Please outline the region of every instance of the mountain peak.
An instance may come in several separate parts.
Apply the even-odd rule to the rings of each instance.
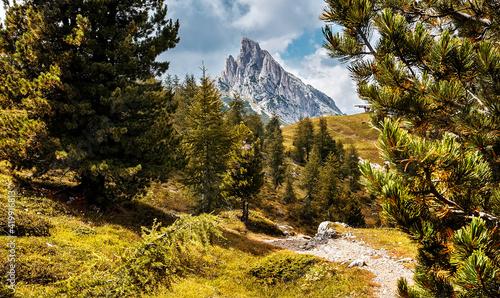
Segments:
[[[303,83],[300,79],[285,71],[279,64],[266,50],[262,50],[258,43],[246,37],[242,37],[240,51],[236,60],[230,55],[226,60],[225,67],[220,76],[216,78],[216,83],[221,91],[229,98],[235,92],[241,94],[242,98],[246,100],[255,112],[269,116],[276,113],[282,121],[289,124],[299,121],[301,116],[315,117],[334,114],[338,115],[342,114],[331,98],[310,86]]]

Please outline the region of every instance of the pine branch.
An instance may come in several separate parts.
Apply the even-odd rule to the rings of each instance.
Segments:
[[[446,205],[451,206],[460,209],[458,210],[462,210],[462,208],[456,203],[448,199],[441,194],[436,188],[433,182],[432,182],[430,170],[427,168],[424,169],[425,174],[425,178],[428,183],[430,189],[429,190],[432,195],[440,202]]]
[[[453,9],[453,6],[451,6],[449,12],[448,10],[449,15],[453,16],[458,19],[462,21],[471,21],[478,22],[487,27],[490,27],[492,24],[491,20],[478,18],[477,16],[467,14],[462,12],[458,10]]]
[[[357,32],[360,36],[364,42],[364,43],[368,48],[370,52],[369,53],[375,56],[377,56],[377,53],[370,43],[367,37],[362,30],[360,26],[356,26],[356,30]]]

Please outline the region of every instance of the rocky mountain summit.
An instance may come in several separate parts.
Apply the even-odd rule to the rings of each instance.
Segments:
[[[275,112],[285,124],[290,124],[299,121],[300,116],[316,117],[330,115],[339,115],[343,114],[336,105],[333,99],[311,86],[304,83],[298,78],[284,70],[280,64],[265,50],[261,49],[258,43],[243,36],[239,55],[235,59],[230,55],[226,60],[225,67],[219,76],[215,78],[215,82],[221,92],[229,99],[236,92],[247,102],[252,110],[259,114],[270,116]]]

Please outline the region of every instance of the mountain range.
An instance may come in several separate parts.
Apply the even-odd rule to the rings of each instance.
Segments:
[[[344,115],[336,105],[333,99],[310,85],[306,84],[292,74],[284,70],[282,66],[273,58],[268,51],[261,49],[258,43],[244,36],[241,42],[240,52],[235,60],[231,54],[226,60],[224,69],[219,76],[215,78],[216,85],[223,94],[223,98],[227,103],[232,97],[237,92],[247,104],[248,109],[261,115],[265,118],[276,114],[284,124],[291,124],[299,121],[301,117],[315,117],[331,115]]]

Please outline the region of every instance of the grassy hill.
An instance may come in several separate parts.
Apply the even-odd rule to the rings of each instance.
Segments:
[[[250,212],[253,225],[250,229],[238,220],[239,211],[226,211],[217,216],[217,227],[222,233],[222,237],[216,237],[206,249],[193,245],[188,253],[191,262],[184,272],[171,274],[160,281],[159,286],[146,293],[138,291],[130,295],[114,295],[110,292],[115,286],[135,290],[131,285],[138,280],[128,278],[126,274],[134,266],[142,266],[156,272],[157,262],[151,268],[143,259],[130,263],[130,257],[145,248],[153,247],[141,231],[141,227],[151,228],[156,219],[166,227],[173,223],[177,215],[191,216],[194,202],[187,191],[174,179],[167,183],[153,185],[148,192],[127,203],[123,203],[106,209],[91,205],[83,198],[74,198],[53,191],[61,185],[48,181],[34,181],[32,188],[21,188],[11,183],[13,179],[0,165],[0,204],[7,205],[8,191],[16,192],[16,228],[18,232],[15,239],[16,295],[11,296],[5,287],[0,287],[0,297],[105,297],[101,293],[107,293],[108,297],[331,297],[371,297],[374,289],[371,272],[309,256],[303,256],[263,243],[262,239],[275,235],[276,226],[262,215],[273,211],[270,209]],[[0,221],[0,243],[4,248],[12,239],[9,234],[6,210],[4,207]],[[390,250],[399,232],[388,231],[389,246],[380,239],[372,240]],[[0,255],[0,264],[5,273],[11,263],[6,252]],[[367,235],[378,233],[376,229],[360,229]],[[275,215],[274,221],[279,221],[283,215]],[[165,285],[171,282],[170,288]],[[314,272],[322,272],[319,276]]]
[[[370,126],[370,114],[366,113],[359,113],[361,114],[338,116],[330,116],[326,117],[329,132],[335,140],[341,140],[344,145],[354,144],[360,156],[364,159],[368,159],[374,162],[380,163],[382,161],[379,156],[378,151],[375,145],[378,138],[378,132]],[[293,139],[298,123],[294,123],[294,124],[283,127],[284,143],[286,148],[291,149],[293,145]],[[319,125],[319,118],[312,118],[311,120],[316,130]]]

